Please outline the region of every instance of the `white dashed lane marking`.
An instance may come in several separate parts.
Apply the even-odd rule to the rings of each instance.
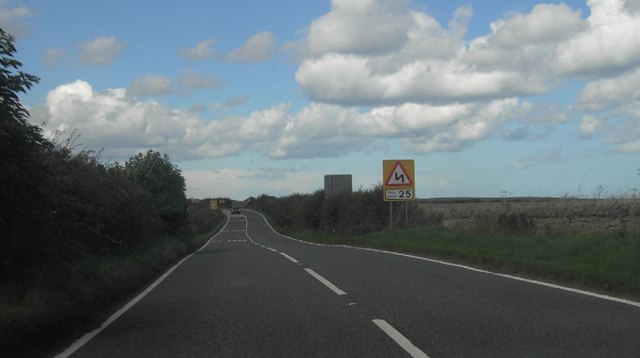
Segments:
[[[294,263],[298,263],[299,261],[287,254],[283,252],[280,252],[280,254],[286,258]]]
[[[338,295],[346,295],[346,292],[342,290],[326,279],[311,269],[309,268],[305,268],[305,271],[313,277],[319,281]]]
[[[375,324],[401,347],[414,358],[429,358],[426,353],[425,353],[418,348],[412,343],[403,335],[388,323],[384,320],[380,319],[374,319],[371,321]]]

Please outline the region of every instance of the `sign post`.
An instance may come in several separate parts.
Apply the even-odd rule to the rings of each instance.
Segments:
[[[393,221],[392,210],[394,201],[405,201],[405,224],[408,219],[407,210],[407,201],[415,200],[415,179],[414,160],[383,160],[383,200],[390,202],[390,226],[392,229]]]

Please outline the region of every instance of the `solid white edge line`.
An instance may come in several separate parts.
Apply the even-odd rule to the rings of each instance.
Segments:
[[[547,287],[583,295],[596,298],[632,306],[640,308],[640,302],[630,300],[573,288],[520,277],[511,275],[498,273],[472,267],[424,257],[401,253],[377,249],[344,245],[331,245],[309,242],[293,238],[286,235],[278,234],[281,236],[288,239],[310,245],[330,247],[340,247],[388,254],[426,261],[439,264],[491,275]],[[273,231],[277,233],[269,223],[264,215],[254,210],[249,210],[263,217],[266,223]]]
[[[402,348],[414,358],[429,358],[428,355],[414,345],[403,335],[392,326],[384,320],[380,319],[373,319],[372,322],[376,325],[391,338]]]
[[[621,298],[578,289],[540,281],[511,275],[488,271],[467,266],[413,255],[368,248],[352,247],[344,245],[340,245],[342,246],[356,249],[389,254],[411,258],[454,267],[476,272],[514,280],[551,288],[595,298],[606,300],[613,302],[620,303],[640,308],[640,302],[630,300]]]
[[[347,293],[340,289],[332,283],[311,269],[309,268],[305,268],[304,270],[319,281],[338,295],[347,295],[345,294]]]
[[[224,231],[229,222],[229,217],[227,217],[227,221],[221,230],[210,238],[203,246],[193,253],[184,258],[166,272],[149,286],[142,292],[113,314],[98,328],[84,335],[62,352],[56,355],[54,358],[66,358],[73,354],[88,342],[105,329],[116,320],[141,300],[156,287],[184,262],[195,254],[203,250],[213,239]]]
[[[298,263],[299,261],[287,254],[283,252],[280,252],[280,254],[286,258],[294,263]]]

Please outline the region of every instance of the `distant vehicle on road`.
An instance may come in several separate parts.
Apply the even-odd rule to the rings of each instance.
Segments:
[[[231,214],[241,214],[241,213],[240,209],[236,207],[232,207],[231,210]]]

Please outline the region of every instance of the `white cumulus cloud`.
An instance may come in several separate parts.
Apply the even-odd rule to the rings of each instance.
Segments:
[[[582,117],[578,130],[578,135],[582,138],[588,138],[598,133],[603,125],[602,121],[596,117],[587,115]]]
[[[589,82],[583,89],[579,95],[578,99],[578,103],[581,108],[594,111],[623,106],[631,104],[637,106],[640,101],[640,88],[637,83],[640,83],[640,67],[633,72],[626,72],[620,75],[600,80]]]
[[[158,76],[148,75],[146,76],[140,77],[134,80],[129,89],[129,92],[133,95],[145,95],[147,96],[164,95],[170,94],[172,90],[172,84],[170,79],[163,76]]]
[[[31,10],[23,6],[19,6],[15,7],[9,6],[10,1],[1,0],[0,3],[0,28],[14,36],[20,38],[28,32],[28,29],[24,22],[24,20],[32,16],[33,14]]]
[[[359,0],[355,1],[349,0],[332,0],[331,5],[331,12],[317,19],[310,25],[307,40],[303,51],[314,56],[332,52],[339,53],[352,53],[364,55],[386,53],[399,50],[408,39],[409,14],[406,10],[407,0],[393,1]]]
[[[267,60],[271,55],[274,49],[276,41],[275,36],[270,32],[265,31],[257,34],[248,39],[241,48],[236,49],[232,51],[226,56],[227,60],[234,62],[254,62]]]
[[[640,37],[634,35],[640,28],[640,13],[631,11],[623,0],[588,0],[591,12],[588,17],[564,4],[538,4],[528,13],[516,13],[492,23],[488,34],[467,41],[463,37],[473,10],[469,7],[458,8],[447,29],[426,12],[412,9],[407,1],[394,2],[365,0],[352,2],[333,0],[330,12],[312,23],[305,39],[294,46],[303,55],[296,77],[301,89],[311,100],[342,105],[358,105],[415,103],[472,102],[548,93],[564,81],[578,75],[599,79],[640,65]],[[384,26],[371,26],[372,22],[380,25],[382,18],[387,19]]]
[[[640,78],[640,66],[637,69],[604,79],[590,82],[583,88],[578,97],[578,105],[586,114],[581,121],[578,133],[580,137],[589,137],[597,131],[602,133],[606,138],[605,143],[615,145],[615,150],[623,152],[640,152],[638,144],[640,140],[640,89],[638,85]],[[606,128],[594,119],[600,117],[609,117]]]
[[[102,37],[99,37],[91,41],[80,44],[80,60],[83,64],[94,65],[107,65],[113,63],[126,44],[119,40],[114,36],[106,36]]]
[[[592,15],[586,20],[587,28],[566,41],[558,45],[557,66],[562,73],[590,74],[595,75],[602,73],[624,70],[640,65],[640,37],[636,35],[640,26],[640,14],[628,13],[624,0],[587,0]]]
[[[610,144],[614,145],[615,151],[620,152],[636,152],[640,153],[640,112],[634,116],[630,117],[621,123],[617,123],[608,136],[605,141]]]
[[[246,150],[278,158],[306,158],[340,156],[350,152],[364,150],[383,138],[399,138],[408,151],[427,152],[446,150],[457,150],[475,141],[487,138],[506,121],[527,111],[527,106],[514,99],[498,100],[487,103],[432,105],[408,104],[396,107],[375,107],[367,111],[320,103],[310,104],[294,114],[289,104],[281,104],[243,116],[231,116],[206,121],[193,111],[173,109],[155,100],[139,100],[122,88],[97,92],[84,80],[59,86],[48,93],[46,102],[32,110],[33,122],[45,123],[48,134],[58,130],[70,132],[77,130],[84,145],[93,149],[103,148],[106,156],[124,159],[137,151],[151,148],[165,152],[178,159],[231,156]]]
[[[211,58],[213,57],[215,53],[213,47],[215,43],[215,39],[207,39],[198,43],[195,47],[191,48],[185,48],[181,50],[181,54],[185,57],[194,60],[201,60]]]
[[[212,75],[199,74],[191,70],[187,70],[181,75],[180,82],[182,86],[189,90],[206,89],[214,89],[219,86],[221,82],[216,76]]]
[[[96,92],[89,83],[79,80],[72,83],[59,86],[47,94],[46,103],[33,111],[34,121],[44,122],[48,133],[58,130],[69,132],[77,130],[81,137],[82,144],[92,149],[104,148],[107,155],[119,158],[125,158],[139,150],[150,148],[169,148],[183,142],[190,128],[202,126],[201,119],[185,111],[173,110],[153,100],[139,101],[130,98],[125,89],[111,89],[104,92]],[[176,150],[180,156],[188,155],[182,150]]]

